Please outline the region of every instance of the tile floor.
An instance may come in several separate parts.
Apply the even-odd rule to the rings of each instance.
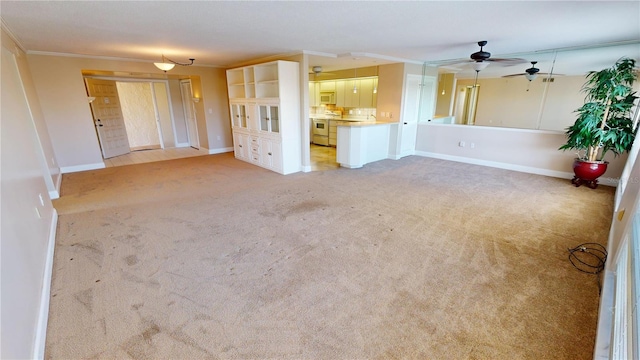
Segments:
[[[318,171],[331,170],[339,168],[340,166],[336,161],[336,148],[329,146],[323,146],[311,144],[310,149],[310,157],[311,167],[312,171]]]
[[[112,167],[159,161],[198,156],[208,155],[207,150],[199,150],[189,147],[175,148],[133,151],[131,153],[103,160],[106,167]],[[340,167],[336,160],[336,148],[311,144],[310,149],[312,171],[320,171],[336,169]]]
[[[144,150],[132,151],[131,153],[107,159],[104,160],[106,167],[111,167],[144,163],[190,157],[197,156],[208,155],[208,150],[200,150],[189,147],[182,147],[180,148],[170,148],[162,149]]]

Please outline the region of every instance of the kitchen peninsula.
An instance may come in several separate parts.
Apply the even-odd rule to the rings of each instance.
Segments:
[[[337,124],[337,161],[342,167],[353,168],[359,168],[368,163],[389,158],[390,139],[392,134],[397,133],[398,123],[394,122],[370,121],[343,121]]]

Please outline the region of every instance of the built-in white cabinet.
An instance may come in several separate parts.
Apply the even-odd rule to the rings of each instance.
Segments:
[[[226,70],[231,120],[234,144],[235,158],[284,174],[301,171],[301,132],[300,111],[299,66],[298,62],[284,61],[276,61],[267,63]]]
[[[264,105],[259,105],[259,118],[260,130],[264,132],[271,133],[280,133],[280,127],[279,104],[266,104]]]

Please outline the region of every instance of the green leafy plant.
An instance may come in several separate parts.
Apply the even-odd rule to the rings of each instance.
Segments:
[[[581,90],[586,93],[585,104],[575,111],[578,115],[574,124],[566,129],[567,142],[558,149],[563,150],[578,150],[578,160],[587,161],[602,161],[607,152],[611,151],[617,156],[630,150],[637,132],[637,127],[631,116],[631,110],[637,97],[633,91],[632,86],[637,77],[634,59],[622,58],[611,67],[598,71],[591,71],[586,76],[586,81]]]

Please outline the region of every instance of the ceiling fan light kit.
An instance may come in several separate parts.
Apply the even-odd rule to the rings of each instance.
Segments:
[[[525,77],[530,81],[535,80],[533,79],[537,78],[537,74],[539,71],[539,69],[535,67],[535,64],[538,62],[536,61],[531,61],[532,67],[525,70]]]
[[[486,68],[489,64],[488,62],[482,61],[477,61],[472,64],[473,69],[477,72],[478,72]]]

